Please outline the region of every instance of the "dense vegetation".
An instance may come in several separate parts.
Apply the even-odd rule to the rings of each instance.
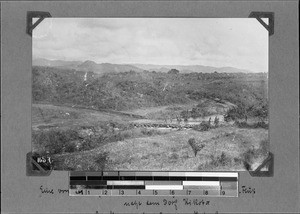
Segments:
[[[68,104],[84,106],[96,109],[125,110],[135,109],[143,107],[151,107],[175,104],[184,104],[193,101],[198,101],[204,98],[214,99],[221,103],[225,100],[230,102],[240,107],[234,112],[229,112],[229,118],[234,119],[236,116],[236,111],[240,115],[245,115],[245,112],[251,112],[251,115],[258,115],[264,117],[267,115],[267,93],[266,74],[261,73],[257,74],[245,74],[239,73],[235,74],[219,73],[195,73],[181,74],[177,72],[162,73],[158,72],[135,72],[135,71],[107,74],[100,76],[90,72],[83,72],[72,70],[60,70],[55,68],[45,67],[33,67],[33,102],[47,102],[57,104]],[[200,106],[191,111],[189,116],[196,117],[205,115]],[[186,116],[183,111],[182,116]]]

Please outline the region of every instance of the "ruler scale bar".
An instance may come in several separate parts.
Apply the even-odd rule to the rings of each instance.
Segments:
[[[127,180],[129,181],[107,181],[107,185],[124,185],[122,186],[127,185],[145,185],[145,182],[143,181],[131,181]]]
[[[222,188],[219,186],[202,186],[194,185],[190,185],[188,186],[184,186],[184,189],[203,189],[201,190],[205,189],[206,190],[211,189],[215,189],[219,190]]]
[[[238,197],[238,172],[158,172],[141,171],[137,172],[129,171],[104,171],[102,172],[69,172],[69,195],[72,196],[135,196],[157,196],[161,195],[166,196],[178,195],[179,196],[196,196],[229,197]]]
[[[147,190],[183,190],[183,186],[181,185],[146,185],[145,188]]]
[[[220,186],[220,182],[218,181],[183,181],[183,185],[186,186],[192,185],[192,186],[196,185],[201,186]]]
[[[145,181],[145,185],[182,185],[182,181]]]
[[[77,180],[70,180],[70,185],[107,185],[107,181],[99,180],[87,180],[89,181],[83,180],[85,181]]]

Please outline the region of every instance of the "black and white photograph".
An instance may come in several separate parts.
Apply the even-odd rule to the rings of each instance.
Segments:
[[[268,83],[269,69],[268,51],[269,37],[268,31],[254,18],[45,18],[32,32],[32,150],[34,154],[51,156],[54,170],[75,171],[131,170],[138,171],[243,171],[255,170],[268,156],[270,148],[268,127],[269,127]],[[267,23],[269,19],[262,19]]]
[[[0,1],[1,128],[1,213],[92,213],[96,214],[171,213],[299,213],[299,2],[294,0],[284,1],[235,1],[231,0],[193,1],[148,0],[122,1]]]

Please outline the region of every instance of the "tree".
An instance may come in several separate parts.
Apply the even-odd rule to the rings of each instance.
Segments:
[[[182,111],[180,115],[184,120],[184,122],[187,122],[188,120],[189,117],[190,119],[190,112],[187,110],[183,111]]]
[[[241,119],[245,119],[246,122],[248,117],[248,115],[247,117],[248,113],[245,107],[240,105],[236,108],[229,109],[224,117],[225,121],[234,120]]]
[[[267,105],[263,105],[261,106],[256,108],[251,112],[254,117],[258,117],[262,122],[266,119],[268,118],[268,109]]]
[[[182,121],[182,120],[180,116],[176,116],[176,118],[179,125]]]
[[[216,116],[214,120],[214,124],[216,128],[219,124],[219,118]]]
[[[193,108],[191,112],[191,117],[194,119],[198,118],[199,116],[197,109],[198,108]]]
[[[168,71],[168,74],[179,74],[179,70],[176,69],[172,69]]]

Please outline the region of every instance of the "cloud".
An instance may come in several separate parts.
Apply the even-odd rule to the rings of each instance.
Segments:
[[[101,20],[100,22],[98,18],[91,18],[87,19],[78,19],[77,23],[79,28],[94,29],[100,28],[101,29],[114,30],[129,27],[130,24],[127,22],[124,24],[114,20],[117,20],[117,18],[113,19],[114,18],[101,18]]]
[[[50,18],[43,21],[33,32],[33,57],[38,58],[58,59],[71,60],[93,60],[99,63],[105,62],[116,63],[172,64],[197,64],[220,67],[230,66],[234,67],[247,69],[259,72],[264,71],[268,71],[268,33],[264,27],[255,19],[245,18],[234,19],[216,18],[205,19],[201,18]]]

